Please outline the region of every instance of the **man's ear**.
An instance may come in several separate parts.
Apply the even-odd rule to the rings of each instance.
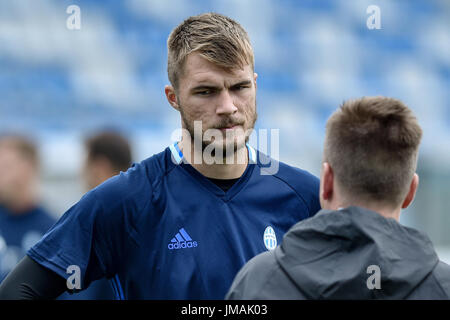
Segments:
[[[178,111],[179,111],[179,107],[175,90],[171,85],[166,85],[165,88],[165,93],[167,100],[172,107]]]
[[[254,73],[254,77],[255,91],[257,88],[257,80],[256,82],[258,75],[257,73]]]
[[[320,200],[322,208],[326,209],[326,203],[332,200],[333,194],[334,188],[333,190],[334,180],[334,174],[332,169],[328,162],[323,162],[322,165],[320,184]]]
[[[415,196],[419,183],[419,176],[415,173],[411,182],[409,190],[407,195],[402,205],[402,209],[404,209],[408,207],[412,202]]]
[[[323,165],[323,179],[324,183],[323,188],[323,196],[325,200],[329,200],[331,199],[333,195],[334,175],[333,171],[330,165],[326,162],[324,162]]]

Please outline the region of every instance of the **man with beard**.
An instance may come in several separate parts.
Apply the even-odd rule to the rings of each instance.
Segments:
[[[118,299],[223,299],[236,273],[250,258],[264,251],[274,249],[286,231],[296,222],[312,216],[320,209],[318,197],[319,183],[317,178],[302,170],[278,162],[276,171],[266,165],[275,161],[251,148],[246,143],[256,120],[256,77],[253,53],[247,33],[236,21],[222,15],[209,13],[189,18],[171,32],[168,41],[168,74],[171,85],[165,87],[165,94],[171,106],[181,113],[182,139],[160,153],[145,160],[87,193],[79,202],[66,212],[57,224],[29,251],[27,256],[0,286],[0,299],[14,299],[39,297],[52,298],[67,290],[66,279],[71,290],[81,290],[88,287],[91,282],[101,278],[109,278]]]

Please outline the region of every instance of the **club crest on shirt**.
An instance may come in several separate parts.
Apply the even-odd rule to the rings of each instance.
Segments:
[[[263,238],[264,244],[267,249],[268,250],[272,250],[276,248],[277,244],[277,240],[276,235],[274,230],[271,226],[267,226],[264,232]]]

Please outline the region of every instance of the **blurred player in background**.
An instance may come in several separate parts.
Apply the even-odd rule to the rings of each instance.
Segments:
[[[428,237],[417,230],[399,224],[400,212],[413,201],[419,180],[416,170],[419,144],[423,133],[412,111],[399,100],[382,97],[370,97],[347,102],[328,119],[321,176],[320,200],[323,209],[314,218],[300,222],[287,232],[281,245],[274,251],[257,256],[246,264],[237,276],[227,296],[230,299],[450,299],[450,266],[440,261]]]
[[[132,153],[129,141],[121,134],[112,130],[104,130],[88,137],[85,141],[86,158],[84,163],[82,176],[88,190],[93,189],[108,179],[120,173],[121,171],[126,172],[132,164]],[[111,285],[108,281],[104,279],[97,280],[87,289],[75,294],[64,293],[59,299],[70,300],[110,300],[115,298]]]
[[[31,140],[19,135],[2,135],[0,139],[0,282],[6,276],[25,255],[26,251],[34,245],[55,222],[55,218],[39,205],[38,193],[39,165],[39,158],[37,148]]]
[[[95,134],[86,139],[85,144],[87,155],[83,172],[83,177],[88,190],[94,188],[113,176],[118,175],[121,171],[126,172],[132,164],[132,153],[130,144],[124,136],[112,130],[106,130]]]
[[[118,299],[223,299],[235,275],[245,262],[260,252],[273,249],[286,231],[296,222],[312,216],[320,209],[318,196],[319,180],[308,172],[276,162],[248,145],[249,133],[256,122],[256,77],[253,50],[246,32],[236,21],[219,14],[201,14],[187,19],[172,31],[168,40],[168,73],[171,84],[165,87],[165,94],[170,105],[179,112],[183,131],[181,140],[87,193],[77,204],[67,211],[50,232],[37,244],[0,285],[0,299],[52,298],[67,290],[66,279],[70,279],[67,269],[72,266],[80,270],[80,288],[85,289],[92,281],[102,278],[110,279]],[[214,149],[214,162],[204,155]]]

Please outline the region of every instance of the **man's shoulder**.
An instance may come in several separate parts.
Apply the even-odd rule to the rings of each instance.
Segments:
[[[259,151],[258,152],[258,165],[260,168],[260,174],[263,176],[267,176],[280,181],[295,192],[306,204],[312,211],[310,215],[314,215],[320,208],[319,199],[319,194],[320,180],[314,175],[307,171],[287,164],[272,158]]]
[[[447,298],[450,299],[450,265],[442,261],[439,261],[434,270],[433,274],[435,278],[447,295]]]
[[[248,271],[250,271],[254,274],[260,274],[262,273],[267,275],[268,273],[272,272],[273,268],[278,265],[277,264],[275,256],[275,251],[271,250],[273,251],[269,251],[263,252],[255,256],[251,259],[248,262]]]
[[[261,172],[261,175],[270,176],[274,176],[280,179],[291,181],[298,181],[299,179],[303,182],[319,183],[319,179],[311,173],[303,169],[296,167],[290,165],[281,161],[275,159],[269,156],[258,150],[257,151],[257,164],[260,168]]]
[[[134,164],[132,168],[135,167],[143,173],[145,173],[146,178],[153,180],[157,179],[165,175],[169,171],[175,167],[176,165],[174,161],[171,156],[169,146],[162,151],[149,157],[145,159],[139,163]]]
[[[240,270],[236,276],[226,298],[231,300],[240,299],[256,299],[261,290],[270,278],[270,274],[274,272],[277,268],[277,263],[274,255],[274,251],[267,251],[257,255],[248,261]]]
[[[149,200],[155,186],[162,177],[166,174],[169,169],[170,159],[168,160],[167,148],[166,150],[147,158],[139,163],[135,163],[125,172],[121,172],[117,175],[107,180],[103,183],[92,190],[98,200],[107,200],[110,206],[113,203],[120,201],[140,198]]]

